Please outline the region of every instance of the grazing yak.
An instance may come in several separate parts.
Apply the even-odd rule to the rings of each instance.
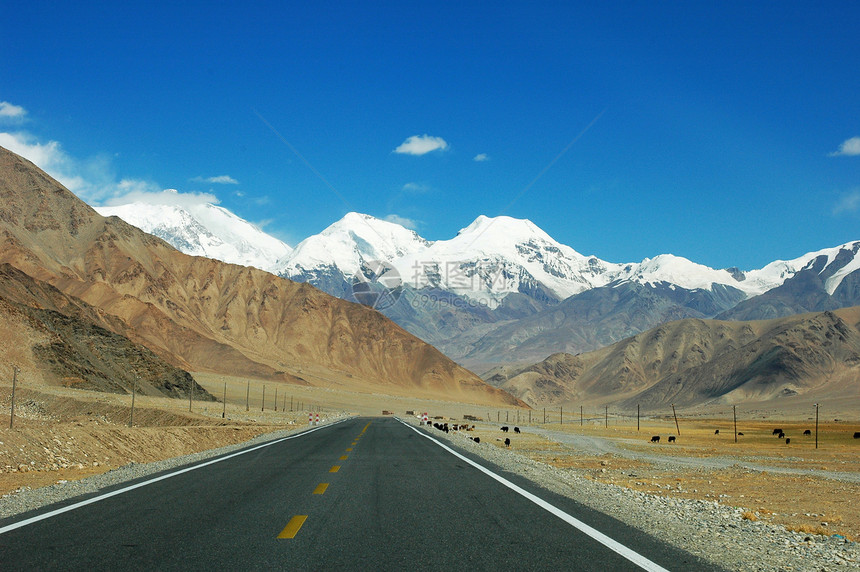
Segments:
[[[714,434],[717,435],[721,434],[720,433],[719,429],[718,429],[716,430],[715,430]]]
[[[502,426],[501,429],[502,432],[506,432],[506,434],[509,430],[509,427],[507,426]]]
[[[811,436],[811,430],[808,429],[803,432],[804,437],[805,436]]]
[[[659,435],[655,435],[654,437],[653,435],[650,441],[652,443],[659,443],[660,439],[660,437]]]
[[[521,433],[520,428],[515,426],[514,428],[514,432],[518,434]]]
[[[504,442],[504,443],[506,447],[510,447],[511,442],[509,438],[506,438]]]
[[[668,437],[668,442],[671,443],[672,443],[676,441],[676,437],[673,435],[672,435]]]
[[[782,428],[776,428],[775,430],[774,428],[772,433],[773,435],[777,435],[784,432]]]

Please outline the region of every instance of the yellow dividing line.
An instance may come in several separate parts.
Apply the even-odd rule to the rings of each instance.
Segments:
[[[351,446],[350,448],[348,448],[347,447],[346,452],[351,452],[352,450]]]
[[[323,495],[329,485],[329,483],[319,483],[315,489],[312,494],[319,495]]]
[[[307,518],[307,515],[294,515],[292,518],[277,538],[282,539],[291,539],[295,537]]]
[[[338,472],[341,467],[337,465],[333,466],[332,466],[329,472],[331,473],[335,473]]]
[[[347,460],[348,456],[346,455],[344,455],[340,457],[339,460]]]

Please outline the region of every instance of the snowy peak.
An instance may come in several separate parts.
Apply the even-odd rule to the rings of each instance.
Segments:
[[[838,246],[808,253],[795,259],[786,261],[778,260],[771,263],[759,270],[755,270],[745,273],[747,280],[756,283],[757,287],[763,292],[781,285],[787,280],[803,270],[810,270],[820,274],[825,281],[825,288],[828,294],[832,295],[839,286],[845,277],[860,268],[860,258],[857,254],[860,249],[860,241],[854,241]]]
[[[132,203],[124,205],[95,208],[103,216],[116,216],[148,233],[158,236],[182,252],[196,256],[203,256],[239,265],[252,266],[273,272],[278,266],[279,261],[289,256],[293,251],[288,245],[264,232],[254,225],[223,208],[209,203],[190,204],[181,206],[164,204]]]
[[[757,288],[758,284],[738,279],[738,273],[727,270],[717,270],[691,261],[685,258],[669,254],[663,254],[652,259],[648,257],[640,263],[624,265],[616,279],[633,281],[645,285],[655,285],[659,283],[666,283],[690,290],[700,289],[709,290],[716,284],[731,286],[743,291],[749,295],[761,293]]]
[[[333,267],[340,271],[344,276],[350,276],[356,273],[365,262],[378,261],[391,262],[399,258],[425,250],[431,243],[421,237],[415,232],[395,223],[384,221],[368,215],[351,212],[328,227],[319,234],[311,236],[298,244],[293,254],[281,270],[281,274],[288,277],[298,276],[310,271],[319,271]]]
[[[506,216],[500,216],[492,218],[481,215],[472,223],[458,232],[457,236],[450,240],[436,242],[437,249],[444,249],[449,252],[459,251],[464,252],[477,252],[489,254],[501,254],[511,256],[515,256],[519,246],[529,244],[545,245],[551,249],[565,250],[565,255],[580,258],[585,258],[571,248],[558,243],[544,231],[528,219],[517,219]]]
[[[394,263],[402,275],[410,277],[410,285],[416,288],[432,286],[446,289],[494,308],[509,293],[542,291],[547,297],[559,300],[608,281],[602,276],[614,266],[593,257],[585,257],[571,248],[556,241],[531,221],[503,216],[492,218],[480,215],[473,223],[463,229],[452,239],[435,242],[418,256],[407,256]]]

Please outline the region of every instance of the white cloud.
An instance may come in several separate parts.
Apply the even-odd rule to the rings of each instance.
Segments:
[[[130,180],[124,180],[119,183],[119,193],[105,201],[105,206],[114,206],[133,203],[138,203],[160,205],[169,205],[187,208],[191,206],[209,203],[218,204],[219,201],[216,196],[210,193],[182,192],[174,189],[156,190],[149,184]]]
[[[836,204],[833,209],[833,214],[838,215],[844,213],[851,213],[860,211],[860,190],[854,190],[856,191],[843,195]]]
[[[0,118],[22,118],[26,115],[26,111],[23,107],[15,105],[5,101],[0,101]]]
[[[430,190],[430,188],[428,185],[419,183],[409,182],[404,184],[402,188],[402,192],[416,194],[424,193]]]
[[[228,175],[220,175],[222,176],[202,177],[196,177],[191,180],[197,182],[204,182],[214,184],[227,184],[238,185],[239,181]]]
[[[64,151],[60,143],[56,141],[40,142],[33,136],[25,132],[0,132],[0,145],[32,162],[86,202],[96,206],[131,193],[156,192],[161,188],[153,182],[130,179],[117,180],[110,158],[104,155],[98,155],[82,161],[73,158]]]
[[[411,230],[417,230],[418,225],[418,221],[411,219],[395,214],[390,214],[385,216],[383,220],[397,224],[402,226]]]
[[[40,143],[32,136],[23,132],[10,133],[6,132],[0,132],[0,146],[5,148],[27,159],[56,179],[69,189],[76,193],[85,186],[85,182],[76,169],[73,160],[63,151],[58,141],[50,141],[46,143]]]
[[[440,137],[426,135],[413,135],[408,138],[394,150],[395,153],[419,156],[438,150],[444,150],[448,148],[448,143]]]
[[[476,162],[484,162],[489,160],[489,156],[485,153],[481,153],[477,155],[472,159]]]
[[[856,136],[848,139],[841,144],[838,151],[829,154],[831,156],[855,156],[860,155],[860,136]]]

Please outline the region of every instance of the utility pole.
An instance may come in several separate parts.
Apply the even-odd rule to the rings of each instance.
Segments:
[[[226,402],[227,384],[225,380],[224,384],[223,401],[222,415],[222,419],[226,419]]]
[[[815,403],[816,412],[815,433],[815,447],[817,450],[818,446],[818,437],[819,415],[819,404]]]
[[[247,381],[246,396],[246,412],[249,411],[249,400],[250,384],[250,380]]]
[[[137,382],[137,376],[136,374],[133,380],[132,395],[132,399],[130,416],[129,427],[133,426],[134,411],[135,405],[136,388]]]
[[[264,411],[265,407],[265,389],[266,389],[265,385],[263,385],[262,394],[262,401],[261,412]]]
[[[580,409],[581,428],[584,424],[584,418],[583,411],[583,407],[581,404]]]
[[[734,440],[736,444],[737,442],[737,424],[736,409],[736,405],[733,405],[733,412],[734,434]]]
[[[189,412],[193,411],[192,410],[193,394],[194,385],[195,381],[194,383],[193,377],[190,382],[189,395]]]
[[[605,406],[605,428],[608,428],[608,406]]]
[[[640,406],[641,405],[637,404],[637,432],[641,431],[640,430]]]
[[[11,402],[10,427],[11,430],[13,428],[15,408],[15,397],[18,367],[13,365],[13,380]]]
[[[274,401],[275,405],[274,404],[274,409],[277,413],[277,388],[278,390],[277,385],[275,389]]]
[[[676,426],[676,431],[677,429],[678,436],[680,436],[680,431],[678,423],[677,415],[676,413],[674,404],[672,404],[673,414]]]

